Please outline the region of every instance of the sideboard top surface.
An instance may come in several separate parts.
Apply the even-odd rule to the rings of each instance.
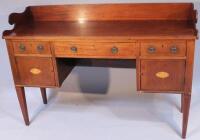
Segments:
[[[196,21],[197,23],[197,13],[192,3],[163,3],[149,4],[145,4],[99,4],[77,5],[67,5],[35,6],[27,7],[23,13],[14,13],[10,15],[9,19],[9,23],[15,25],[13,30],[8,30],[3,32],[3,38],[8,39],[13,39],[38,38],[42,39],[55,38],[62,38],[77,37],[81,38],[94,37],[131,37],[136,39],[157,38],[164,38],[162,39],[171,38],[193,39],[197,38]]]

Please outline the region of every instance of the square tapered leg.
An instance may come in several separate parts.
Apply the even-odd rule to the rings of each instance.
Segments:
[[[43,101],[44,104],[47,104],[47,100],[46,89],[44,88],[40,88]]]
[[[189,115],[190,103],[191,99],[191,95],[187,94],[183,94],[183,117],[182,132],[182,138],[186,138],[187,128]]]
[[[29,119],[27,105],[26,100],[24,87],[16,87],[17,96],[18,98],[22,113],[24,120],[26,125],[29,125],[30,124]]]

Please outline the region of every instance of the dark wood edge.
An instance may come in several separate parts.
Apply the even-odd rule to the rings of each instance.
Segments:
[[[18,72],[16,61],[14,57],[14,55],[13,44],[11,40],[6,40],[6,42],[8,53],[11,69],[13,77],[14,83],[17,84],[19,83],[19,79],[21,79],[17,76],[19,75]]]
[[[140,93],[152,94],[150,93],[164,94],[169,94],[167,93],[176,94],[181,94],[185,91],[180,91],[182,90],[178,91],[174,90],[176,91],[171,90],[173,91],[164,91],[162,90],[158,91],[144,90],[143,91],[141,88]]]
[[[196,23],[198,22],[198,11],[195,9],[194,4],[193,2],[192,5],[193,10],[191,14],[192,18],[192,22],[194,30],[195,30],[195,34],[196,38],[194,39],[199,39],[198,31],[196,27]]]
[[[193,22],[192,20],[193,24],[193,28],[195,29],[195,33],[196,39],[199,39],[199,36],[198,31],[196,27],[196,24],[198,20],[198,11],[195,9],[194,8],[192,15]]]
[[[193,11],[192,18],[195,24],[196,22],[197,24],[198,18],[198,12],[195,8]]]
[[[58,71],[56,61],[55,54],[53,48],[54,50],[53,45],[51,42],[49,43],[50,47],[51,53],[53,57],[52,60],[54,71],[54,76],[57,88],[58,87],[60,87],[61,86],[59,82],[58,75]]]
[[[192,89],[193,73],[194,58],[195,46],[195,40],[188,40],[187,43],[187,55],[186,53],[187,57],[186,63],[185,76],[185,85],[184,92],[182,93],[187,94],[191,94]]]
[[[17,24],[24,20],[25,17],[26,19],[27,12],[28,14],[30,10],[28,6],[23,13],[13,13],[9,15],[9,21],[8,21],[10,25]]]
[[[97,4],[93,3],[83,4],[84,3],[69,4],[62,4],[48,5],[49,4],[45,5],[38,5],[28,6],[31,8],[38,7],[42,7],[40,8],[44,7],[49,6],[47,7],[62,6],[89,6],[94,5],[92,6],[105,5],[128,5],[132,4],[137,5],[143,4],[144,5],[161,5],[161,4],[163,5],[168,4],[175,5],[177,4],[182,5],[186,4],[190,5],[194,7],[194,4],[191,2],[180,2],[182,3],[177,2],[173,3],[171,2],[167,2],[161,3],[163,2],[151,3],[147,2],[141,3],[129,3],[131,2],[117,3],[110,2],[108,3],[95,3]]]
[[[14,25],[14,28],[10,30],[5,30],[2,35],[3,40],[5,37],[6,36],[13,32],[18,25],[30,22],[34,21],[33,20],[33,19],[30,9],[30,7],[27,7],[24,12],[20,13],[13,13],[9,15],[9,17],[8,21],[10,25]]]
[[[103,39],[107,40],[112,39],[126,39],[126,41],[129,37],[129,40],[150,40],[148,39],[154,40],[158,40],[158,37],[161,40],[167,40],[165,39],[172,40],[181,40],[185,39],[186,40],[194,39],[198,38],[194,35],[189,35],[183,36],[185,35],[181,35],[179,36],[176,35],[172,36],[139,36],[135,37],[131,36],[99,36],[84,36],[86,37],[80,36],[48,36],[4,36],[4,39],[10,39],[18,41],[16,40],[40,40],[47,41],[51,40],[58,41],[75,40],[84,40],[95,39],[93,40]]]
[[[136,62],[136,75],[137,79],[136,77],[137,83],[137,91],[140,91],[141,89],[141,57],[140,59],[141,54],[141,50],[140,47],[141,49],[141,44],[142,43],[138,42],[136,44],[138,48],[139,52],[138,56],[139,55],[138,57],[137,55]]]
[[[55,86],[41,85],[31,85],[19,84],[15,84],[16,87],[24,87],[25,89],[25,87],[38,88],[60,88],[62,86],[56,86],[55,84]]]

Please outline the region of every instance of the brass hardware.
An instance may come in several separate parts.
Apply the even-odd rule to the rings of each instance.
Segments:
[[[73,53],[77,53],[78,50],[76,46],[72,46],[70,49]]]
[[[155,47],[151,46],[148,48],[148,52],[151,53],[155,53],[156,49]]]
[[[114,47],[111,48],[111,52],[114,54],[118,53],[118,48],[114,46]]]
[[[40,69],[36,68],[32,68],[30,71],[32,74],[37,75],[41,73],[42,71]]]
[[[23,52],[27,49],[26,48],[25,45],[21,44],[19,46],[20,51]]]
[[[157,72],[156,75],[156,77],[163,79],[164,79],[168,77],[169,77],[169,73],[165,72]]]
[[[172,46],[170,49],[171,53],[177,53],[178,49],[176,46]]]
[[[38,52],[42,52],[44,50],[44,46],[42,45],[38,45],[37,48]]]

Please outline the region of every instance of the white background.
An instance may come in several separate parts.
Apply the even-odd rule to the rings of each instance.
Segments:
[[[48,90],[49,105],[43,106],[40,94],[39,89],[27,88],[27,99],[31,124],[28,128],[24,125],[14,88],[5,42],[4,40],[0,39],[0,128],[0,138],[8,140],[15,139],[15,140],[32,139],[64,139],[77,140],[81,139],[94,140],[110,140],[149,139],[168,139],[175,140],[180,139],[181,131],[181,126],[182,116],[180,112],[180,95],[152,94],[149,93],[140,95],[136,94],[136,76],[134,69],[98,68],[76,67],[60,89]],[[8,17],[11,12],[23,12],[26,6],[35,5],[63,4],[74,3],[115,3],[148,2],[195,2],[195,6],[200,14],[200,4],[198,1],[180,0],[166,0],[168,1],[160,0],[155,1],[133,0],[74,0],[72,1],[66,0],[1,0],[0,5],[0,34],[4,30],[13,28],[8,23]],[[199,41],[197,41],[196,46],[193,85],[192,99],[188,132],[188,139],[195,140],[200,138],[200,63],[199,59],[200,55]]]

